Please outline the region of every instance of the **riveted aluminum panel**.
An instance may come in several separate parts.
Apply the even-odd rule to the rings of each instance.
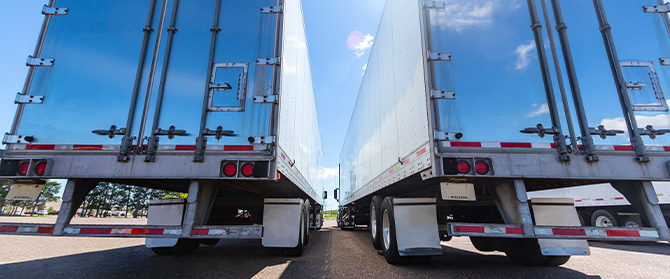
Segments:
[[[285,153],[294,160],[295,166],[307,180],[306,184],[316,193],[322,193],[323,154],[311,76],[310,65],[301,4],[300,0],[284,0],[282,62],[279,122],[279,133],[278,144]],[[320,194],[315,194],[311,197],[322,204],[322,198]],[[300,181],[294,181],[292,176],[288,176],[294,183],[306,183]]]

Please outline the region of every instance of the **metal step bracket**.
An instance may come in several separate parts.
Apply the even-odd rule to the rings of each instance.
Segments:
[[[15,99],[15,104],[42,104],[44,99],[44,96],[30,95],[26,95],[19,93],[17,93],[17,95]]]
[[[627,88],[633,90],[640,90],[643,88],[648,86],[644,83],[639,81],[627,81],[626,84]]]
[[[284,12],[283,11],[283,5],[278,5],[280,6],[261,7],[261,14],[280,13]]]
[[[425,1],[424,4],[424,8],[429,9],[445,9],[446,7],[446,2],[442,1]]]
[[[264,95],[262,96],[254,96],[254,98],[253,102],[256,103],[278,103],[278,95]]]
[[[257,61],[257,65],[279,65],[281,64],[280,57],[275,57],[273,58],[258,58]]]
[[[438,130],[434,131],[434,140],[439,141],[449,141],[458,140],[464,136],[460,133],[456,132],[447,132],[437,131]]]
[[[276,136],[256,136],[252,137],[249,137],[248,139],[251,145],[252,144],[272,144],[276,143]]]
[[[455,92],[453,91],[433,90],[431,90],[431,98],[434,99],[446,99],[455,100]]]
[[[431,61],[451,61],[451,54],[449,53],[444,53],[430,52],[431,51],[427,52],[428,60]]]
[[[29,55],[26,64],[26,66],[48,67],[49,67],[53,66],[54,60],[55,59],[36,58]]]
[[[666,4],[658,5],[647,5],[643,6],[643,11],[646,13],[669,13],[670,11],[670,6],[667,2]]]
[[[659,59],[660,61],[660,65],[663,66],[670,66],[670,57],[663,57]]]
[[[3,136],[2,144],[30,144],[34,139],[35,138],[31,135],[10,135],[9,133],[5,133],[4,138]]]
[[[47,15],[67,15],[68,12],[68,8],[64,8],[50,7],[46,5],[44,5],[42,10],[42,14]]]

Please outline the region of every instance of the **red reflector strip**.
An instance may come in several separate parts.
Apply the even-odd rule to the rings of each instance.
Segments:
[[[102,150],[103,148],[103,146],[101,145],[73,145],[72,150]]]
[[[507,234],[517,234],[522,235],[523,233],[523,228],[507,227],[506,229],[505,227],[506,233]]]
[[[670,151],[670,146],[663,146],[665,152],[666,151]]]
[[[0,228],[0,232],[11,232],[9,233],[17,232],[19,227],[17,226],[1,226]]]
[[[224,145],[224,151],[253,151],[254,149],[255,148],[251,145]]]
[[[582,202],[582,200],[575,200],[575,202]]]
[[[579,236],[585,236],[586,234],[585,230],[581,229],[552,229],[553,236],[554,235],[560,235]]]
[[[161,235],[164,233],[164,229],[144,229],[134,228],[133,230],[132,228],[131,234],[136,235]]]
[[[420,156],[426,153],[426,148],[424,147],[423,149],[417,152],[417,156]]]
[[[457,232],[472,233],[484,233],[485,230],[483,226],[457,226],[453,229]]]
[[[195,145],[176,145],[175,148],[175,150],[184,150],[191,151],[195,150]]]
[[[403,165],[405,165],[409,163],[409,159],[407,159],[403,161],[402,164]]]
[[[208,235],[209,233],[209,229],[193,229],[192,231],[192,235]]]
[[[604,198],[597,198],[596,201],[604,201]]]
[[[625,198],[621,197],[616,197],[615,200],[622,200]]]
[[[608,236],[628,237],[640,237],[640,232],[636,230],[608,230],[606,231]]]
[[[481,142],[450,142],[452,148],[453,147],[482,147]]]
[[[615,145],[613,146],[615,151],[634,151],[633,147],[630,145]]]
[[[54,229],[53,227],[38,227],[37,232],[38,233],[52,234]]]
[[[26,146],[26,150],[53,150],[55,149],[55,145],[34,145],[30,144]]]
[[[505,143],[503,142],[499,144],[501,144],[501,148],[532,148],[532,144],[530,143]]]
[[[110,234],[112,230],[113,229],[104,228],[82,228],[79,230],[79,234]]]
[[[551,143],[550,145],[552,149],[556,149],[556,144],[555,143]]]

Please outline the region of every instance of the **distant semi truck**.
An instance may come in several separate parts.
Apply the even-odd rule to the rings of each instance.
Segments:
[[[338,224],[344,229],[370,227],[372,245],[383,252],[388,263],[425,262],[444,251],[439,241],[456,236],[468,236],[480,251],[502,251],[516,264],[557,266],[566,263],[573,255],[589,255],[588,239],[649,241],[670,240],[670,235],[652,181],[669,181],[670,114],[663,90],[670,90],[670,35],[669,6],[658,0],[565,1],[553,0],[504,1],[466,0],[433,1],[417,0],[387,0],[340,156],[340,206]],[[603,227],[581,226],[574,200],[568,197],[530,198],[526,191],[566,188],[596,183],[610,183],[641,217],[639,227]]]
[[[25,184],[43,179],[68,179],[56,224],[0,224],[0,233],[66,236],[135,237],[147,238],[146,245],[158,254],[192,254],[201,243],[211,244],[223,238],[258,238],[271,253],[301,254],[308,241],[309,228],[320,228],[323,202],[321,175],[323,154],[315,104],[301,4],[300,0],[126,0],[86,1],[52,0],[41,10],[45,17],[35,52],[28,57],[29,72],[23,90],[15,97],[18,107],[12,127],[2,140],[7,147],[0,163],[0,178],[8,178]],[[70,221],[86,196],[101,181],[113,182],[188,193],[188,199],[150,203],[148,226],[115,225],[105,226],[71,225]]]
[[[612,227],[622,227],[637,228],[643,226],[642,218],[647,216],[640,215],[626,198],[624,195],[608,184],[597,184],[584,186],[556,189],[527,192],[530,198],[545,198],[568,197],[573,199],[579,216],[580,222],[583,226]],[[659,206],[666,221],[666,223],[670,223],[670,184],[666,182],[652,182],[658,200]]]

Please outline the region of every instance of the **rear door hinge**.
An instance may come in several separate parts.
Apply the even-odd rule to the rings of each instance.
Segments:
[[[457,132],[444,132],[435,130],[434,133],[434,140],[439,141],[447,141],[458,140],[462,138],[462,134]]]
[[[431,61],[451,61],[451,54],[449,53],[444,53],[430,52],[431,51],[427,52],[428,60]]]
[[[34,139],[35,138],[31,135],[10,135],[9,133],[5,133],[4,138],[3,136],[2,144],[30,144]]]
[[[666,13],[670,12],[670,6],[667,2],[666,4],[659,5],[653,6],[655,5],[647,5],[643,6],[643,9],[645,13]]]
[[[278,103],[278,95],[264,95],[262,96],[254,96],[254,98],[253,102],[256,103]]]
[[[50,7],[46,5],[43,6],[42,14],[47,15],[67,15],[68,11],[68,8],[62,8]]]
[[[29,95],[25,95],[20,93],[17,93],[17,95],[15,99],[15,104],[42,104],[44,99],[44,96]]]
[[[283,5],[278,5],[280,6],[261,7],[261,14],[280,13],[284,12],[283,11]]]
[[[257,65],[279,65],[281,64],[280,57],[275,57],[273,58],[258,58],[257,61]]]
[[[54,60],[55,59],[35,58],[31,56],[28,56],[28,58],[26,64],[28,66],[48,67],[49,67],[53,66]]]
[[[454,91],[450,91],[436,90],[432,89],[434,90],[431,90],[431,98],[434,99],[451,99],[451,100],[455,99],[455,93]]]
[[[272,144],[276,143],[276,136],[256,136],[254,137],[249,137],[248,139],[251,144]]]
[[[446,7],[446,2],[442,1],[425,1],[424,4],[424,8],[429,9],[445,9]]]
[[[660,65],[665,66],[670,66],[670,57],[663,57],[659,59],[660,61]]]

